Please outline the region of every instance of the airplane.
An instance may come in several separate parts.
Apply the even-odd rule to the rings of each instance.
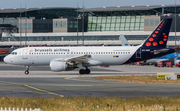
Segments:
[[[178,66],[179,68],[180,66],[180,54],[178,55],[179,54],[175,54],[174,65]]]
[[[178,56],[180,53],[170,53],[172,54],[163,55],[165,56],[150,59],[143,61],[143,63],[156,63],[161,62],[168,61],[175,58],[176,54]],[[121,34],[120,37],[122,46],[130,46],[129,42],[127,40],[123,34]],[[176,63],[178,63],[180,62],[180,59],[179,62],[178,61],[178,59]]]
[[[176,54],[179,55],[180,53],[173,53],[165,55],[164,56],[151,59],[144,61],[146,63],[156,63],[161,62],[168,61],[172,60],[172,62],[174,58],[175,59]]]
[[[171,25],[172,21],[172,18],[164,18],[160,23],[155,29],[152,33],[141,45],[135,46],[110,46],[96,47],[92,46],[86,47],[85,46],[81,47],[30,47],[20,48],[15,50],[4,58],[4,62],[11,64],[18,65],[23,65],[26,67],[25,74],[29,74],[29,66],[40,65],[50,65],[51,70],[56,72],[63,71],[69,71],[79,67],[85,67],[85,69],[81,69],[79,70],[79,74],[90,74],[90,70],[88,67],[92,66],[103,65],[118,65],[127,64],[135,62],[147,60],[153,58],[159,57],[167,54],[174,53],[175,49],[166,47],[167,42]]]

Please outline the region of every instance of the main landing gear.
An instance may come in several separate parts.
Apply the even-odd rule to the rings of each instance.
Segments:
[[[90,74],[90,70],[86,67],[86,69],[81,69],[79,70],[79,74]]]
[[[29,73],[29,66],[25,66],[26,68],[25,74],[28,75]]]

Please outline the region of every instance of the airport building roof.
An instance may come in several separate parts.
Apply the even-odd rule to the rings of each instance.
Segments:
[[[0,13],[22,13],[28,11],[26,12],[31,11],[43,10],[47,10],[60,9],[72,9],[76,10],[81,8],[77,8],[65,7],[45,7],[47,8],[43,7],[38,7],[40,8],[18,8],[8,9],[4,9],[2,8],[0,9]]]
[[[175,5],[146,5],[144,6],[121,6],[109,7],[103,6],[105,7],[93,8],[83,8],[85,9],[81,8],[65,7],[47,7],[31,8],[19,8],[5,9],[1,8],[0,11],[0,13],[22,13],[28,11],[26,12],[31,11],[46,10],[51,10],[64,9],[68,9],[66,10],[71,9],[76,10],[80,12],[90,12],[94,11],[92,12],[97,11],[123,11],[138,10],[148,10],[160,8],[175,7]],[[176,5],[176,7],[180,7],[180,5]]]
[[[76,10],[81,9],[79,8],[63,7],[52,7],[44,8],[40,7],[38,8],[22,8],[6,9],[0,9],[0,18],[5,18],[3,17],[7,18],[11,17],[15,18],[22,17],[34,17],[36,19],[40,19],[44,18],[48,19],[59,18],[63,17],[64,18],[73,17],[73,18],[77,16],[77,14]]]
[[[123,6],[109,7],[103,6],[105,7],[97,8],[93,8],[83,9],[77,10],[80,12],[87,12],[102,11],[123,11],[138,10],[149,10],[159,8],[174,7],[175,7],[175,6],[175,5],[144,5],[146,6]],[[176,5],[176,6],[176,7],[179,7],[180,7],[180,5]]]

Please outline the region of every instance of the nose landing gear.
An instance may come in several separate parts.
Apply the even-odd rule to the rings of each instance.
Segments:
[[[29,73],[29,66],[24,66],[26,67],[25,74],[28,75]]]

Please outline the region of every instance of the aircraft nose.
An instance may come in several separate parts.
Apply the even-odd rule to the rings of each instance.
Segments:
[[[5,63],[9,63],[9,57],[7,55],[5,58],[4,56],[4,61]]]

